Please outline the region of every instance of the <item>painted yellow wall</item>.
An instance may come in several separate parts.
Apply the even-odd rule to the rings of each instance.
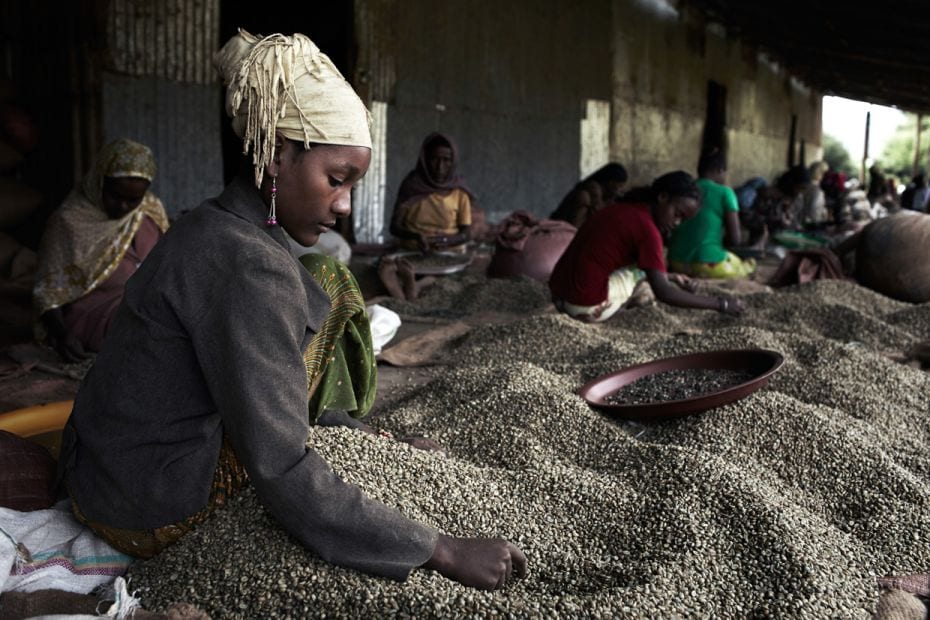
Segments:
[[[799,117],[795,140],[806,140],[806,164],[820,156],[821,96],[788,76],[785,70],[724,32],[719,26],[706,24],[702,16],[692,10],[681,13],[662,2],[615,0],[612,4],[612,157],[626,165],[634,182],[645,183],[658,174],[677,168],[695,172],[705,122],[708,79],[727,87],[727,132],[731,185],[753,176],[772,177],[786,168],[791,115]]]

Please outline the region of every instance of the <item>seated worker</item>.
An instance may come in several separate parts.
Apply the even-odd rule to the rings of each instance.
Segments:
[[[799,223],[803,229],[815,229],[825,227],[831,217],[827,208],[826,195],[821,185],[824,176],[829,169],[829,164],[823,161],[816,161],[808,167],[808,173],[809,181],[802,194],[802,206],[798,216]]]
[[[619,198],[628,177],[626,169],[620,163],[608,163],[578,183],[562,200],[554,212],[550,215],[549,219],[565,221],[578,229],[590,215],[604,206],[612,203]]]
[[[38,269],[33,294],[35,306],[51,342],[67,359],[76,360],[98,351],[124,293],[124,286],[168,228],[168,219],[161,201],[148,190],[157,169],[151,149],[128,139],[120,139],[104,146],[80,187],[72,191],[61,206],[50,217],[40,244]]]
[[[798,164],[779,176],[774,185],[759,189],[751,208],[743,214],[743,222],[750,231],[750,242],[755,246],[764,244],[770,234],[774,234],[783,230],[794,231],[800,230],[799,216],[802,206],[802,193],[810,181],[807,169]]]
[[[724,236],[727,246],[739,246],[741,239],[738,202],[735,192],[725,184],[727,165],[725,154],[718,148],[702,155],[698,165],[699,178],[696,183],[700,194],[700,209],[695,217],[685,220],[672,232],[668,247],[668,263],[671,270],[691,276],[710,278],[733,278],[744,277],[754,272],[756,265],[753,259],[742,260],[724,247]]]
[[[555,267],[549,282],[553,300],[559,310],[577,319],[588,322],[605,321],[623,307],[644,275],[658,300],[675,306],[713,309],[732,315],[742,313],[742,302],[730,296],[711,297],[693,293],[693,282],[679,274],[667,275],[663,252],[663,235],[668,235],[682,220],[694,216],[698,210],[698,190],[693,178],[682,170],[661,175],[649,187],[632,189],[621,201],[605,207],[593,215],[579,230]]]
[[[914,176],[912,182],[901,196],[901,208],[922,212],[926,212],[927,208],[928,198],[930,198],[930,190],[925,172],[921,172]]]
[[[888,183],[883,171],[879,163],[875,163],[869,169],[869,182],[867,196],[871,203],[879,202],[885,198],[888,192]]]
[[[448,136],[437,132],[427,136],[422,144],[416,166],[403,180],[395,203],[390,229],[402,248],[424,252],[436,251],[464,252],[471,237],[474,196],[462,177],[455,174],[457,159],[456,147]],[[412,301],[418,298],[422,290],[435,281],[433,276],[417,278],[413,265],[405,258],[388,256],[379,261],[378,272],[381,282],[392,297]]]
[[[371,140],[366,107],[326,55],[305,35],[255,37],[241,30],[220,51],[215,60],[227,86],[226,109],[246,151],[241,172],[218,197],[203,202],[176,223],[129,282],[103,347],[82,383],[63,433],[59,466],[77,518],[119,551],[138,557],[153,556],[194,528],[248,484],[273,520],[309,552],[336,565],[402,581],[418,566],[474,588],[502,588],[510,575],[525,575],[526,558],[518,548],[504,539],[449,536],[365,495],[358,487],[344,482],[318,453],[306,445],[311,423],[352,425],[348,412],[363,414],[373,396],[374,367],[369,326],[363,321],[364,301],[347,269],[331,258],[306,255],[299,263],[291,253],[286,235],[307,247],[351,212],[351,191],[371,164]]]
[[[450,138],[440,133],[432,133],[426,137],[422,145],[416,166],[405,178],[400,186],[391,221],[390,230],[404,248],[426,252],[433,250],[454,251],[463,251],[470,237],[474,196],[462,178],[456,175],[457,155],[456,148]]]
[[[845,173],[828,168],[821,180],[821,188],[824,192],[826,203],[826,207],[831,216],[833,225],[840,225],[844,223],[844,211],[846,190],[845,186],[847,181]]]

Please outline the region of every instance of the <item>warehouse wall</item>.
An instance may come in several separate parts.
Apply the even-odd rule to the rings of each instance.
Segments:
[[[571,3],[554,0],[518,0],[501,4],[486,0],[452,0],[439,4],[416,0],[356,0],[356,32],[359,54],[353,82],[368,102],[382,102],[384,110],[377,121],[385,138],[376,157],[385,172],[374,190],[365,187],[355,213],[369,231],[384,230],[401,180],[414,164],[422,138],[432,130],[448,131],[460,148],[460,172],[466,176],[493,221],[518,208],[547,215],[581,175],[612,158],[628,167],[634,182],[647,182],[662,172],[679,168],[695,171],[706,117],[708,80],[726,87],[726,139],[729,147],[732,184],[758,174],[769,178],[786,168],[791,117],[797,116],[796,140],[805,140],[807,164],[818,156],[820,141],[820,94],[789,78],[785,71],[691,11],[680,12],[661,0],[587,0]]]
[[[153,151],[159,169],[151,189],[161,198],[169,215],[174,218],[182,211],[192,209],[205,199],[218,194],[223,189],[223,165],[220,128],[221,89],[211,60],[219,45],[219,0],[110,0],[106,12],[107,56],[109,61],[101,75],[101,116],[104,143],[124,136],[148,145]]]
[[[450,133],[460,148],[460,167],[492,221],[518,208],[546,216],[578,178],[611,159],[627,165],[634,182],[646,182],[671,168],[694,170],[704,130],[709,79],[726,89],[726,130],[733,185],[755,174],[771,178],[786,167],[791,119],[797,117],[796,141],[806,143],[805,162],[814,161],[820,149],[820,94],[791,79],[784,70],[689,9],[676,10],[663,0],[515,0],[505,3],[482,0],[448,0],[440,4],[419,0],[354,0],[345,23],[330,16],[319,24],[301,18],[255,31],[337,29],[343,38],[326,50],[343,60],[346,75],[375,111],[373,171],[356,194],[355,213],[360,242],[383,239],[399,183],[414,164],[422,138],[434,129]],[[74,58],[72,74],[85,65],[92,70],[86,84],[73,77],[75,92],[41,99],[62,102],[54,117],[71,123],[47,134],[74,141],[70,162],[43,162],[61,181],[52,193],[56,201],[87,168],[91,156],[104,141],[127,134],[152,145],[161,167],[155,186],[172,215],[219,191],[223,183],[220,154],[221,90],[209,63],[220,42],[221,0],[114,0],[102,4],[85,0],[74,11],[94,22],[98,34],[89,50],[55,49]],[[15,50],[26,44],[10,34]],[[65,75],[57,88],[70,86]]]
[[[371,101],[386,101],[386,172],[383,206],[388,218],[401,179],[415,164],[422,139],[431,131],[445,131],[458,143],[461,173],[465,175],[490,219],[497,219],[516,209],[527,209],[541,214],[550,212],[578,178],[582,158],[581,125],[586,115],[588,100],[610,101],[610,0],[587,0],[569,3],[558,0],[520,0],[504,3],[487,0],[454,0],[442,3],[408,0],[398,4],[389,0],[358,0],[356,14],[360,51],[355,83]]]
[[[729,181],[735,185],[756,174],[769,178],[786,169],[792,115],[797,117],[796,142],[806,142],[805,162],[809,164],[818,156],[821,139],[821,95],[790,78],[782,67],[766,60],[762,54],[727,36],[719,26],[706,24],[700,14],[675,11],[662,2],[617,0],[613,4],[613,42],[612,157],[626,164],[634,180],[646,183],[658,173],[679,168],[694,172],[700,150],[706,114],[709,79],[726,87],[727,136],[730,167]]]

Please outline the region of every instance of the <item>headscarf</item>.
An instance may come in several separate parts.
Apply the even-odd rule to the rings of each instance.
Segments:
[[[475,197],[463,178],[455,174],[458,161],[458,153],[455,144],[447,135],[437,132],[433,132],[426,137],[421,146],[416,166],[404,179],[399,189],[395,209],[406,204],[415,199],[436,193],[446,195],[454,189],[460,189],[467,193],[474,203]],[[430,150],[436,145],[447,146],[452,150],[452,164],[448,179],[445,183],[441,183],[432,178],[427,162]]]
[[[700,199],[700,193],[695,181],[691,175],[683,171],[679,170],[664,174],[654,179],[650,187],[654,195],[657,196],[662,193],[666,193],[671,197],[688,197],[696,199]]]
[[[306,36],[298,33],[291,36],[276,33],[261,39],[240,28],[238,34],[231,38],[215,56],[214,62],[227,87],[225,107],[235,133],[243,139],[243,152],[248,153],[251,146],[256,185],[260,188],[265,168],[273,161],[275,133],[279,132],[286,138],[301,141],[308,150],[311,143],[371,147],[370,116],[364,104],[328,57]]]
[[[377,367],[372,344],[371,330],[364,300],[354,277],[346,266],[334,258],[319,254],[306,254],[298,260],[330,297],[331,309],[319,331],[313,336],[304,353],[304,361],[307,371],[309,398],[308,407],[311,422],[315,422],[326,409],[344,410],[354,417],[362,417],[369,412],[376,394]]]
[[[823,178],[824,174],[829,170],[829,164],[824,161],[818,161],[811,164],[808,168],[808,176],[813,183],[819,184]]]
[[[597,170],[586,178],[582,180],[582,183],[589,181],[594,181],[604,185],[612,181],[619,183],[625,183],[628,179],[628,174],[624,166],[616,162],[610,162]]]
[[[679,170],[664,174],[654,179],[651,185],[646,187],[637,187],[632,189],[620,198],[620,202],[627,203],[654,203],[660,194],[665,193],[671,198],[684,197],[700,199],[699,190],[693,177],[686,172]]]
[[[72,191],[61,206],[50,216],[39,250],[39,262],[34,291],[34,304],[39,314],[72,302],[86,295],[107,279],[123,258],[145,216],[150,216],[163,232],[168,228],[168,219],[161,201],[152,193],[147,191],[138,207],[119,219],[110,219],[104,210],[102,199],[104,180],[108,178],[141,178],[151,182],[156,172],[156,165],[151,150],[146,146],[127,139],[120,139],[105,145],[98,154],[94,164],[78,187]]]

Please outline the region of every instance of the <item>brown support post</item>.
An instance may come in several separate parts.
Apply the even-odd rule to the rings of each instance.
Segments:
[[[866,175],[866,162],[868,158],[870,126],[870,111],[867,111],[866,117],[865,130],[864,150],[861,165],[861,182],[862,186],[866,186],[867,182]]]
[[[921,135],[923,114],[919,113],[917,117],[917,126],[915,144],[914,162],[912,172],[912,178],[916,176],[919,172],[920,168],[921,142]]]

